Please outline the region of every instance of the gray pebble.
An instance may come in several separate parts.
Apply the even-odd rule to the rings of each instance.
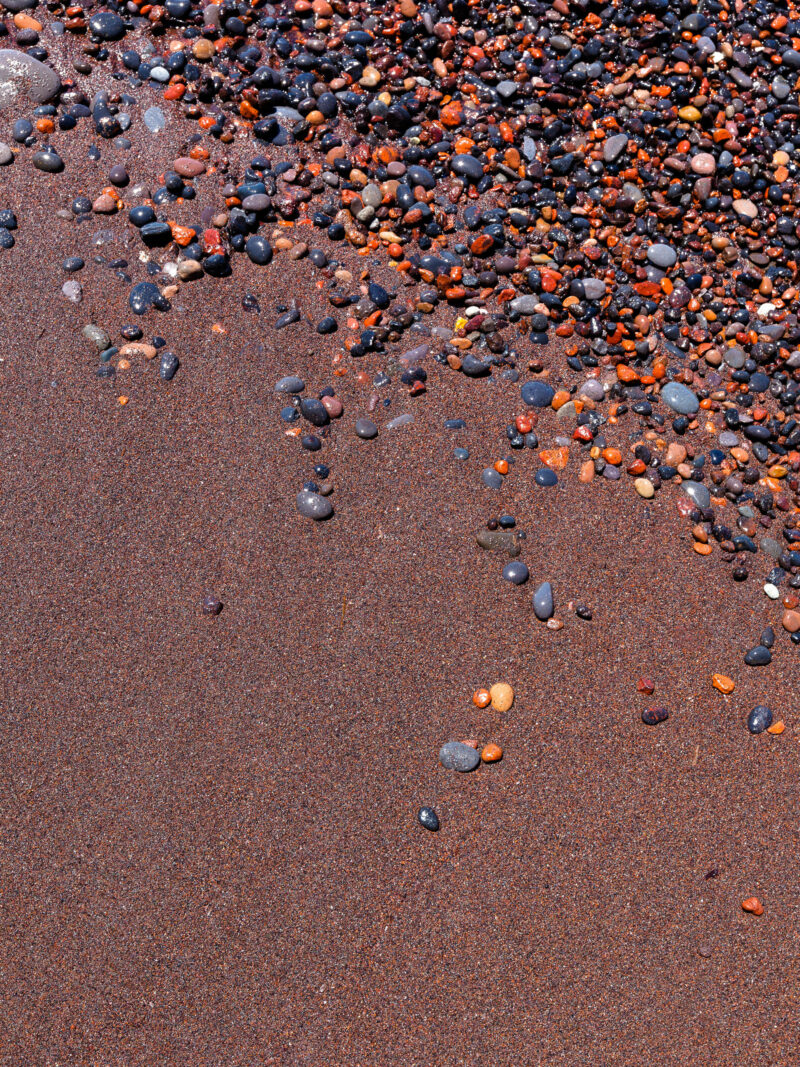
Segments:
[[[501,489],[503,481],[502,477],[497,471],[490,467],[483,470],[481,477],[483,483],[487,488],[494,489]]]
[[[546,621],[551,618],[554,612],[554,602],[552,588],[550,582],[543,582],[536,590],[533,597],[533,602],[534,612],[537,618],[542,621]]]
[[[13,162],[14,158],[14,154],[7,144],[3,142],[0,142],[0,166],[6,166]]]
[[[446,769],[455,770],[463,773],[472,771],[480,764],[480,756],[477,750],[468,745],[458,742],[448,742],[443,745],[439,753],[439,760]]]
[[[375,438],[378,434],[378,427],[373,421],[367,418],[358,418],[355,424],[355,431],[358,436],[363,439],[368,440]]]
[[[677,261],[677,252],[671,246],[664,244],[654,244],[649,247],[647,251],[647,258],[652,264],[660,269],[665,270],[673,266]]]
[[[157,107],[150,107],[144,113],[143,118],[145,125],[151,132],[156,133],[164,129],[166,125],[166,119],[162,110]]]
[[[53,173],[60,172],[63,168],[63,161],[59,155],[55,150],[48,146],[48,147],[34,153],[32,160],[34,167],[44,172]]]
[[[83,336],[88,340],[95,344],[99,351],[105,351],[110,345],[110,338],[107,332],[100,327],[93,324],[87,324],[81,331]]]
[[[305,382],[299,377],[294,375],[290,375],[282,378],[276,383],[274,388],[276,392],[287,393],[297,393],[302,392],[305,388]]]
[[[333,506],[326,498],[310,490],[303,490],[296,495],[296,504],[298,512],[302,515],[318,521],[327,518],[333,514]]]
[[[529,579],[529,570],[526,564],[520,561],[508,562],[503,568],[502,573],[503,578],[516,585],[524,584]]]
[[[696,413],[699,408],[699,401],[695,393],[686,386],[678,382],[669,382],[662,389],[660,395],[662,400],[673,410],[681,414],[687,415]]]
[[[690,481],[684,481],[680,488],[698,507],[703,508],[710,507],[711,501],[710,493],[707,487],[698,482]]]
[[[27,96],[33,103],[42,104],[54,98],[61,88],[61,82],[54,70],[27,53],[12,49],[1,49],[0,54],[0,110],[13,104],[19,95]],[[13,1],[6,0],[6,6]]]

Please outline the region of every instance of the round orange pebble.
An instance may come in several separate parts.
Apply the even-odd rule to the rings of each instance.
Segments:
[[[486,763],[497,762],[501,760],[503,756],[503,749],[498,745],[493,743],[489,743],[482,749],[481,756],[482,761]]]
[[[491,703],[491,696],[488,690],[484,688],[474,691],[472,698],[474,705],[480,708],[485,708]]]
[[[727,676],[720,674],[714,674],[712,677],[712,686],[725,695],[730,694],[735,689],[735,682]]]

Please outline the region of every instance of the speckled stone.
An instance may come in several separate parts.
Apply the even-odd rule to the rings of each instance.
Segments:
[[[448,742],[441,747],[439,754],[440,763],[447,769],[454,770],[464,773],[472,771],[480,764],[480,756],[477,750],[461,742]]]

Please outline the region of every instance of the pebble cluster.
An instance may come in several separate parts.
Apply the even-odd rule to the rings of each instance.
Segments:
[[[83,302],[82,271],[116,226],[134,238],[137,256],[107,263],[127,287],[131,321],[114,337],[105,323],[86,323],[82,341],[96,356],[95,377],[116,388],[134,360],[155,363],[158,389],[196,368],[194,354],[172,350],[163,334],[181,287],[234,274],[244,259],[270,273],[285,259],[305,261],[329,307],[314,318],[299,300],[263,309],[256,294],[242,291],[242,313],[264,315],[272,330],[288,331],[303,318],[322,336],[337,334],[337,352],[312,389],[290,367],[274,385],[274,420],[288,444],[314,454],[306,482],[293,488],[298,518],[335,526],[334,487],[324,448],[335,433],[350,432],[365,444],[425,417],[424,397],[447,375],[462,376],[465,389],[495,387],[509,402],[494,442],[465,444],[466,420],[447,419],[459,469],[499,501],[509,481],[523,479],[533,493],[557,491],[563,478],[621,484],[647,509],[665,495],[685,520],[693,554],[720,563],[738,583],[755,575],[765,596],[782,608],[773,627],[744,639],[743,665],[762,668],[800,642],[800,257],[800,19],[791,4],[628,0],[612,5],[572,2],[314,0],[74,4],[0,0],[9,18],[0,25],[0,120],[13,109],[0,145],[0,166],[24,166],[56,176],[57,220],[74,232],[74,253],[63,262],[62,299]],[[86,124],[93,134],[92,160],[102,162],[105,141],[126,152],[132,131],[155,138],[179,118],[194,123],[181,154],[146,174],[134,151],[92,191],[77,189],[70,173],[69,131]],[[526,540],[514,517],[489,502],[487,521],[475,538],[510,588],[532,584],[531,615],[553,631],[562,628],[551,583],[524,559]],[[439,754],[443,766],[466,772],[489,758],[470,744],[449,741]],[[370,394],[361,411],[348,418],[334,383],[350,374]],[[750,733],[780,732],[768,707],[758,706],[746,718]],[[18,219],[7,208],[0,211],[0,249],[13,248]],[[111,87],[89,95],[84,81],[100,69]],[[669,711],[659,707],[641,712],[645,725],[665,723]],[[567,611],[590,623],[591,607],[566,599]],[[716,673],[712,683],[721,694],[733,692],[734,680]],[[223,605],[209,594],[201,611],[217,616]],[[436,830],[436,813],[422,808],[419,823]],[[230,146],[244,147],[248,165],[237,164]],[[377,374],[358,368],[367,355]]]

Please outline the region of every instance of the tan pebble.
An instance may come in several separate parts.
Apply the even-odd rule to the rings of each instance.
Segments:
[[[490,690],[491,704],[494,709],[499,711],[504,712],[510,709],[514,700],[514,691],[512,687],[506,683],[495,683]]]
[[[140,342],[134,342],[123,345],[118,352],[121,358],[131,358],[142,357],[149,360],[154,359],[158,351],[154,346]]]
[[[637,478],[634,483],[634,488],[641,497],[645,499],[649,499],[653,497],[655,493],[655,490],[652,482],[644,478]]]
[[[563,628],[563,623],[560,619],[552,618],[546,621],[546,627],[554,631],[557,631]]]

